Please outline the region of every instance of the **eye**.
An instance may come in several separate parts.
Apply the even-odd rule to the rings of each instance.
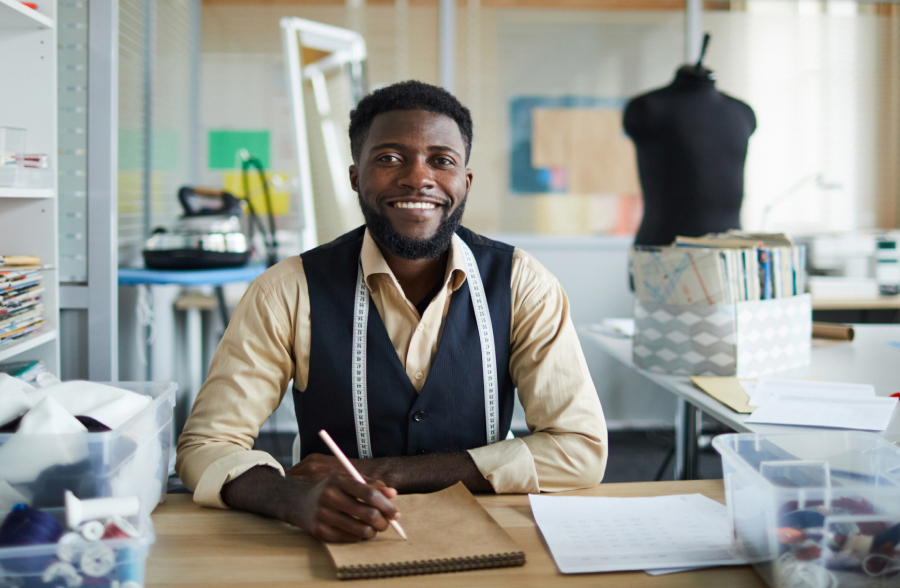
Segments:
[[[379,162],[389,163],[393,163],[399,161],[399,159],[396,155],[390,154],[386,154],[380,156],[375,159]]]
[[[449,157],[441,156],[434,160],[438,164],[444,166],[451,166],[455,165],[455,161]]]

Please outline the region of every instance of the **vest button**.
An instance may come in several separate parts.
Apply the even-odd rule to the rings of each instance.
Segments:
[[[422,372],[416,372],[414,375],[415,379],[417,380],[421,380],[424,376]]]
[[[419,411],[413,414],[413,420],[417,422],[424,420],[427,416],[425,412],[421,411]]]
[[[428,454],[428,451],[425,449],[420,449],[416,452],[420,455],[424,455]]]

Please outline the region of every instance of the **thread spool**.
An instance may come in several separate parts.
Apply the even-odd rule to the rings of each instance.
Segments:
[[[115,516],[108,521],[102,539],[121,538],[135,538],[140,536],[140,531],[127,520],[119,516]]]
[[[121,588],[133,585],[139,588],[143,579],[143,559],[138,551],[129,547],[124,547],[117,550],[116,555],[117,575],[122,582]],[[103,539],[127,539],[139,537],[141,533],[137,528],[124,518],[116,516],[108,520]]]
[[[62,580],[67,588],[78,588],[82,583],[83,579],[76,569],[71,563],[65,562],[54,562],[44,570],[41,579],[44,584],[59,586],[58,580]]]
[[[100,543],[97,543],[88,548],[81,556],[80,561],[80,568],[84,574],[92,577],[99,578],[105,576],[113,569],[116,564],[116,556],[114,551],[109,547]]]
[[[835,574],[814,563],[798,560],[792,553],[788,552],[778,558],[774,563],[774,569],[775,585],[786,588],[838,588],[839,580]]]
[[[0,547],[14,547],[53,544],[63,535],[63,525],[49,513],[21,504],[16,504],[0,526]],[[4,561],[4,565],[8,570],[20,573],[37,573],[43,570],[53,557],[47,556],[14,558]]]
[[[82,536],[76,532],[67,532],[61,537],[57,543],[57,556],[61,561],[71,563],[77,562],[82,552],[87,548],[88,544]]]
[[[103,537],[105,530],[104,526],[101,522],[94,520],[80,524],[78,528],[78,531],[84,539],[90,542],[94,542],[98,541]]]
[[[80,500],[71,491],[66,491],[64,496],[66,512],[66,523],[71,530],[77,528],[82,522],[101,519],[105,519],[115,516],[127,517],[138,515],[140,506],[137,496],[124,497],[102,498]]]
[[[874,553],[867,556],[862,562],[862,568],[865,573],[871,577],[878,577],[885,576],[900,572],[900,557],[892,557],[878,553]]]

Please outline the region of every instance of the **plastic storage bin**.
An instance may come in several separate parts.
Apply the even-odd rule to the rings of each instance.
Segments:
[[[0,167],[7,166],[17,166],[15,157],[25,152],[25,140],[26,130],[21,128],[8,127],[0,126]]]
[[[79,499],[114,496],[139,496],[142,510],[150,513],[165,497],[173,430],[173,410],[177,385],[173,382],[118,382],[108,384],[152,397],[153,401],[123,425],[112,431],[63,435],[30,435],[0,434],[0,489],[6,484],[22,498],[15,499],[37,508],[62,507],[64,490],[71,490]],[[48,464],[36,475],[34,461],[17,458],[26,446],[28,454],[38,456]]]
[[[753,565],[759,574],[774,588],[900,587],[900,448],[871,433],[851,431],[818,431],[801,434],[733,434],[716,437],[712,444],[721,455],[727,504],[733,522],[736,547]]]
[[[0,548],[0,588],[62,587],[71,586],[117,588],[140,588],[144,585],[145,563],[155,538],[149,515],[145,514],[127,519],[142,533],[139,537],[103,540],[95,542],[79,541],[71,545],[54,544]],[[65,510],[61,508],[45,509],[55,515],[65,526]],[[7,515],[3,511],[0,515],[0,522]]]

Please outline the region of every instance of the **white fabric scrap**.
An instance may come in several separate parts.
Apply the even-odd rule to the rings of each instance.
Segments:
[[[16,432],[18,434],[67,434],[87,432],[87,428],[80,422],[58,402],[53,397],[46,397],[37,402],[23,417]]]
[[[11,510],[14,505],[21,504],[29,504],[30,500],[3,480],[0,480],[0,512],[5,512]]]
[[[26,392],[35,389],[31,385],[24,381],[4,373],[0,373],[0,426],[7,424],[23,414],[33,407],[33,403],[28,397]]]
[[[43,398],[23,417],[16,433],[10,436],[7,442],[0,446],[0,478],[11,484],[32,482],[47,468],[58,465],[67,465],[79,462],[89,455],[85,436],[78,433],[87,433],[87,428],[83,425],[53,398]]]
[[[137,414],[153,401],[150,397],[126,390],[92,382],[76,380],[30,391],[27,396],[34,402],[47,397],[52,397],[73,415],[91,417],[112,429],[116,429]]]

